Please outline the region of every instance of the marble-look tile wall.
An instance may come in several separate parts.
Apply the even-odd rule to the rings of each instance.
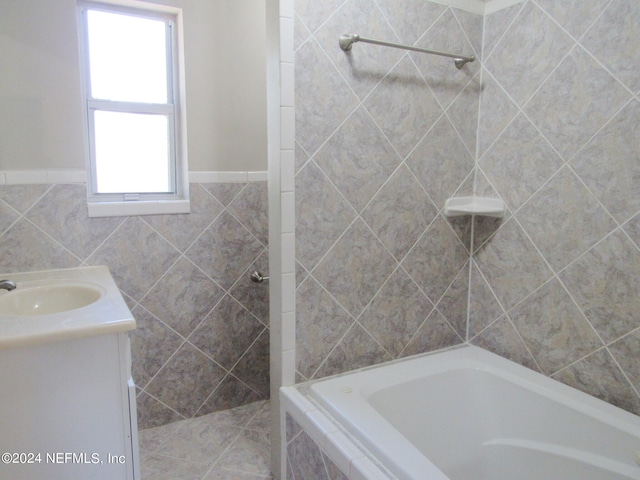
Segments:
[[[481,55],[482,16],[423,0],[343,0],[331,1],[295,0],[296,211],[296,368],[298,380],[312,379],[400,357],[463,343],[466,335],[471,223],[467,220],[449,222],[440,212],[448,196],[472,193],[480,78],[480,61],[456,70],[452,60],[359,43],[348,54],[338,47],[339,35],[349,33],[430,48]]]
[[[109,267],[136,319],[138,328],[131,333],[133,378],[138,388],[139,427],[146,428],[229,408],[269,397],[269,349],[268,286],[250,283],[248,272],[254,268],[268,273],[267,222],[267,182],[226,184],[191,184],[191,214],[100,218],[87,218],[85,185],[0,185],[0,272],[29,271],[103,264]]]
[[[632,0],[569,2],[526,0],[483,17],[425,0],[357,0],[322,2],[295,0],[297,345],[297,380],[310,379],[466,341],[480,345],[636,413],[640,413],[640,193],[640,84],[639,75],[640,5]],[[473,227],[464,220],[448,221],[440,213],[447,196],[473,193],[504,198],[509,212],[502,221],[477,218]],[[336,46],[339,34],[350,33],[440,49],[475,53],[479,60],[457,72],[447,60],[360,43],[347,54]]]
[[[287,412],[286,417],[286,443],[287,453],[286,480],[348,480],[348,476],[343,473],[339,468],[292,417]]]
[[[528,0],[486,17],[480,112],[476,190],[480,194],[501,196],[507,204],[508,216],[501,222],[479,219],[475,222],[468,340],[640,415],[640,101],[640,3],[633,0],[562,2],[551,0]]]

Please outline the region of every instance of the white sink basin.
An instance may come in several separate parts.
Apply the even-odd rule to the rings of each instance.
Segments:
[[[4,295],[0,296],[0,314],[24,316],[53,314],[78,309],[92,304],[100,299],[104,294],[104,290],[96,285],[84,284],[61,283],[57,284],[37,286],[22,286]]]
[[[18,286],[12,291],[0,290],[0,349],[69,340],[97,335],[127,331],[135,328],[135,320],[107,268],[102,266],[33,272],[19,273],[1,273],[0,278],[11,280]]]

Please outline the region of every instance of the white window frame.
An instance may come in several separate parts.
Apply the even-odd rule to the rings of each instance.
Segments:
[[[80,48],[80,60],[82,76],[82,92],[85,112],[84,117],[88,207],[90,217],[180,213],[190,213],[186,135],[186,105],[184,65],[182,11],[178,8],[132,0],[112,0],[90,1],[78,0],[78,17]],[[117,102],[93,98],[91,94],[86,9],[95,9],[111,12],[137,15],[147,18],[155,18],[167,22],[167,35],[169,45],[167,62],[169,99],[167,104],[149,104],[133,102]],[[170,123],[170,176],[173,186],[171,193],[147,193],[135,192],[106,194],[97,192],[97,182],[95,160],[93,112],[97,110],[133,113],[162,114],[168,116]]]

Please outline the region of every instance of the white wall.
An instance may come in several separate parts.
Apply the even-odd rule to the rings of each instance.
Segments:
[[[266,108],[265,9],[263,0],[160,0],[156,3],[182,7],[184,15],[187,94],[189,168],[193,171],[263,171],[267,169],[266,148]],[[75,0],[1,0],[0,5],[0,155],[0,170],[18,170],[64,168],[84,168],[82,112],[75,5]]]

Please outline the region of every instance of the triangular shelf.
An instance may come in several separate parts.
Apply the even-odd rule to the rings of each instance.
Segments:
[[[467,215],[471,215],[486,216],[500,218],[504,217],[505,211],[505,204],[501,199],[497,198],[471,196],[466,197],[456,197],[450,198],[445,202],[444,211],[444,215],[449,217]]]

